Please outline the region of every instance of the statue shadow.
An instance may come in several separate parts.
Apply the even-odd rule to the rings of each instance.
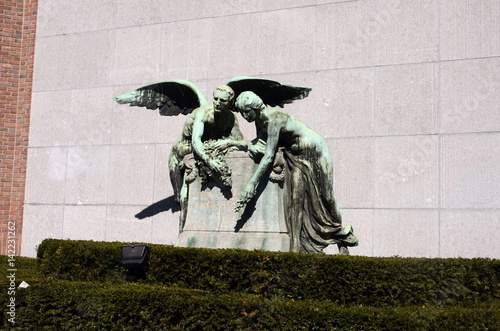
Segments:
[[[143,219],[154,216],[158,214],[169,210],[173,213],[181,210],[178,205],[175,201],[175,197],[173,195],[165,199],[159,201],[149,206],[134,216],[138,219]]]
[[[235,231],[233,232],[239,232],[247,222],[252,216],[256,209],[256,205],[261,195],[267,186],[268,182],[264,180],[259,183],[257,187],[256,194],[247,204],[245,207],[244,211],[241,216],[238,220],[236,224],[234,229]],[[269,174],[267,174],[266,178],[267,178]]]
[[[218,187],[225,198],[229,200],[230,199],[232,198],[232,192],[230,188],[228,188],[221,184],[210,181],[211,182],[203,183],[201,187],[201,191],[208,189],[212,190],[214,187]]]

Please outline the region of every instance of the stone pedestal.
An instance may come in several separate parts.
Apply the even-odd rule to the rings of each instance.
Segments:
[[[224,248],[260,249],[271,251],[289,251],[290,243],[284,210],[282,184],[264,181],[259,185],[256,196],[249,203],[246,208],[237,213],[233,211],[236,201],[256,169],[258,165],[243,152],[234,152],[226,155],[226,160],[232,171],[232,191],[223,191],[212,181],[203,185],[199,177],[189,185],[188,207],[184,231],[179,235],[178,246],[185,247]]]

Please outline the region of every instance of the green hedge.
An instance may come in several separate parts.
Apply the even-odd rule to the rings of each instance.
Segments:
[[[16,296],[16,323],[12,324],[5,320],[0,323],[1,329],[36,330],[155,330],[159,329],[180,330],[497,330],[500,326],[500,301],[496,301],[468,306],[453,306],[369,307],[353,306],[345,307],[326,302],[284,300],[277,297],[270,299],[255,295],[233,293],[219,295],[206,291],[174,288],[142,284],[113,284],[97,282],[52,281],[35,282],[27,289],[18,290]],[[5,293],[0,293],[0,304],[5,307],[8,299]]]
[[[14,261],[14,267],[16,270],[16,279],[18,282],[25,281],[29,282],[42,280],[47,278],[39,271],[39,263],[37,259],[31,258],[15,256]],[[6,277],[11,273],[7,270],[13,267],[8,265],[9,260],[8,256],[4,255],[0,255],[0,284],[3,280],[7,281]]]
[[[264,298],[274,298],[290,300],[315,300],[344,305],[359,305],[379,307],[388,306],[439,305],[470,304],[500,299],[500,261],[488,259],[373,258],[352,256],[335,256],[259,251],[198,249],[156,245],[150,245],[151,253],[145,283],[211,291],[218,294],[243,293],[258,295]],[[123,282],[123,267],[121,263],[121,243],[104,243],[88,241],[50,240],[43,241],[39,248],[40,269],[46,274],[61,279],[80,281],[90,281]]]
[[[40,262],[40,269],[43,273],[60,279],[90,281],[98,281],[106,279],[106,281],[123,281],[123,277],[124,267],[121,263],[121,246],[125,244],[118,242],[103,242],[66,240],[46,239],[39,246],[37,252],[37,257]]]

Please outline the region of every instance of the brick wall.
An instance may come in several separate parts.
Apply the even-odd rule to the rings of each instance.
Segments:
[[[23,210],[26,172],[30,109],[33,72],[37,8],[38,0],[13,0],[9,1],[0,1],[0,108],[0,139],[1,143],[0,156],[0,188],[1,192],[0,209],[1,220],[0,227],[0,255],[12,254],[12,238],[15,242],[15,254],[19,255],[21,246]],[[15,237],[8,228],[15,226]]]

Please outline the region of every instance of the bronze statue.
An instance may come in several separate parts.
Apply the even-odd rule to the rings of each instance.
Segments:
[[[273,164],[273,172],[270,176],[270,180],[284,181],[287,221],[291,236],[291,251],[313,253],[319,253],[330,244],[337,244],[341,254],[348,254],[347,246],[356,246],[358,241],[349,225],[342,227],[341,214],[333,193],[333,168],[327,144],[319,135],[285,112],[269,108],[283,105],[309,96],[310,88],[284,84],[269,79],[246,77],[235,77],[215,89],[212,104],[208,104],[202,92],[193,83],[182,80],[172,80],[149,85],[124,94],[114,98],[119,103],[159,110],[161,115],[172,116],[180,114],[187,115],[181,134],[173,145],[169,159],[169,171],[175,197],[181,208],[179,229],[181,233],[186,219],[189,182],[199,175],[203,179],[214,179],[222,189],[231,188],[231,171],[223,158],[228,151],[247,149],[247,145],[239,128],[238,121],[232,110],[239,111],[246,120],[256,124],[257,138],[248,150],[249,155],[257,161],[262,157],[256,171],[237,202],[235,210],[242,208],[253,198],[257,186],[269,167]],[[233,100],[237,100],[235,110]]]
[[[121,104],[128,104],[149,109],[159,109],[159,114],[165,116],[188,115],[183,127],[182,133],[174,143],[169,158],[170,179],[174,190],[175,199],[181,208],[180,223],[180,231],[182,231],[186,215],[188,187],[184,179],[185,171],[189,172],[196,168],[195,175],[199,169],[202,176],[211,178],[224,188],[231,188],[231,170],[224,161],[224,155],[229,151],[246,149],[247,145],[239,128],[237,119],[232,111],[235,98],[242,92],[246,90],[253,91],[265,98],[267,104],[282,107],[286,103],[306,97],[310,89],[283,84],[272,80],[249,77],[234,77],[225,84],[216,88],[213,95],[213,105],[209,104],[200,89],[194,84],[185,80],[171,80],[148,85],[118,96],[113,99]],[[195,176],[187,176],[190,181]],[[194,158],[190,157],[194,153]]]
[[[261,157],[259,165],[237,202],[235,212],[244,207],[254,197],[259,180],[268,180],[262,177],[273,163],[279,148],[283,151],[286,171],[285,178],[285,193],[287,220],[291,236],[291,251],[311,253],[321,253],[325,247],[331,244],[338,244],[340,254],[348,255],[347,246],[355,246],[359,243],[350,225],[342,227],[341,213],[333,192],[333,167],[327,143],[323,138],[304,124],[285,112],[267,107],[262,99],[251,91],[240,93],[236,102],[236,108],[248,122],[255,122],[257,133],[257,143],[249,147],[249,154],[254,157]]]

